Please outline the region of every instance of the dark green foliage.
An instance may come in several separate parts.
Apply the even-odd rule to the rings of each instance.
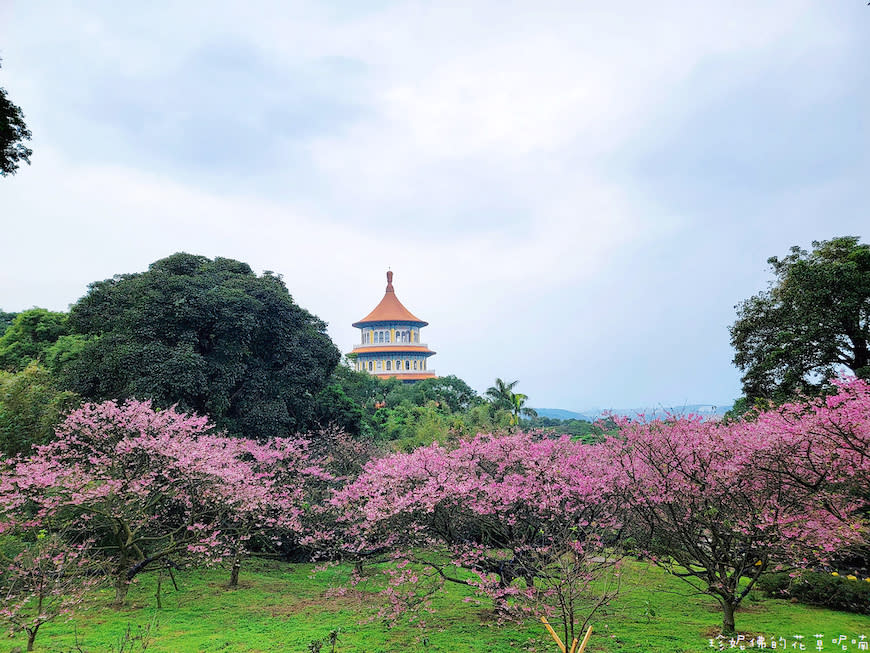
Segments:
[[[54,429],[61,420],[64,413],[71,409],[78,403],[78,399],[74,393],[60,390],[47,369],[34,362],[18,373],[0,372],[0,450],[4,457],[28,452],[32,446],[47,442],[53,435]]]
[[[327,385],[315,398],[314,416],[318,426],[325,427],[332,425],[338,426],[355,437],[376,438],[373,422],[376,402],[384,402],[387,395],[399,383],[394,379],[382,380],[370,374],[355,371],[346,365],[338,365],[330,377]]]
[[[329,383],[339,385],[350,400],[360,407],[368,407],[373,408],[376,402],[385,402],[387,397],[395,388],[400,387],[401,383],[394,378],[383,379],[364,372],[358,372],[345,365],[339,365],[334,371]]]
[[[31,139],[31,132],[27,129],[21,109],[10,101],[4,88],[0,87],[0,176],[5,176],[13,174],[17,171],[21,161],[30,164],[30,157],[33,152],[22,143]]]
[[[842,575],[834,576],[828,573],[806,571],[793,578],[786,572],[762,576],[757,585],[769,596],[781,598],[791,598],[805,604],[814,605],[861,614],[870,614],[870,583],[859,577],[854,580]]]
[[[153,263],[145,273],[119,275],[90,285],[87,295],[71,308],[69,320],[74,333],[87,338],[76,343],[66,342],[67,351],[81,349],[75,359],[64,366],[61,374],[67,386],[89,399],[153,399],[158,406],[178,405],[180,409],[210,416],[218,426],[232,433],[263,439],[307,428],[315,419],[315,396],[326,384],[341,355],[326,334],[326,324],[294,303],[282,280],[268,272],[258,277],[247,264],[235,260],[178,253]]]
[[[529,429],[541,429],[561,434],[568,434],[579,440],[592,443],[603,438],[603,430],[591,422],[585,420],[575,419],[560,420],[560,419],[536,416],[524,421],[523,427]]]
[[[751,400],[758,398],[781,401],[800,393],[817,393],[825,380],[836,374],[838,369],[847,368],[859,376],[870,378],[870,246],[859,243],[858,237],[841,237],[828,241],[814,242],[811,253],[792,246],[790,254],[782,259],[773,257],[768,260],[775,277],[770,289],[753,296],[737,306],[738,318],[731,328],[731,342],[736,351],[734,362],[744,373],[742,380],[744,393]]]
[[[482,400],[473,389],[462,380],[452,374],[448,376],[422,380],[415,383],[401,386],[397,391],[399,401],[406,400],[415,405],[420,406],[424,405],[429,401],[433,401],[447,408],[452,412],[463,411],[481,403]]]
[[[17,313],[8,313],[0,310],[0,337],[4,334],[6,330],[12,323],[17,315]]]
[[[337,383],[330,383],[315,397],[314,420],[322,427],[333,425],[353,436],[357,437],[361,435],[364,429],[364,418],[365,414],[362,406],[352,400],[345,392],[341,385]]]
[[[451,439],[507,428],[510,422],[511,411],[495,409],[462,380],[452,375],[405,384],[395,378],[382,379],[366,373],[352,370],[349,366],[341,365],[333,373],[327,386],[317,395],[315,412],[319,426],[338,425],[354,436],[389,443],[392,448],[405,451],[437,441],[445,442]]]
[[[68,317],[66,313],[53,312],[40,308],[34,308],[18,314],[0,338],[0,368],[9,371],[21,371],[32,362],[37,361],[44,363],[50,356],[53,360],[57,354],[51,350],[60,338],[69,334],[69,328],[67,322]]]

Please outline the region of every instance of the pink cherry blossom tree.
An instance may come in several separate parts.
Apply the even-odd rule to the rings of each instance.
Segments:
[[[255,542],[261,550],[273,545],[298,544],[304,531],[311,528],[310,522],[317,519],[313,505],[322,501],[336,479],[322,464],[327,462],[311,454],[311,443],[320,434],[307,434],[291,438],[276,438],[264,443],[247,440],[237,440],[238,456],[249,467],[249,474],[237,481],[223,515],[221,527],[229,547],[231,562],[230,587],[236,587],[243,559],[249,554],[250,545]]]
[[[289,438],[275,438],[263,444],[249,440],[239,442],[240,458],[250,465],[251,473],[237,486],[231,509],[226,512],[222,526],[224,537],[230,544],[231,568],[229,587],[236,587],[242,562],[255,547],[261,555],[271,547],[304,547],[306,543],[322,541],[326,532],[332,537],[341,530],[335,522],[335,510],[324,509],[333,491],[359,475],[364,465],[379,453],[372,443],[353,439],[341,429],[331,426]]]
[[[870,384],[865,380],[853,377],[843,377],[832,381],[834,391],[828,395],[801,402],[792,402],[760,413],[749,423],[747,437],[771,437],[776,434],[776,446],[767,456],[767,465],[782,474],[784,483],[801,490],[851,494],[856,500],[865,505],[870,501]]]
[[[613,473],[595,447],[571,441],[568,437],[548,439],[523,432],[504,436],[480,435],[449,450],[436,443],[407,454],[396,454],[369,463],[360,477],[335,494],[333,501],[345,526],[342,552],[364,558],[376,552],[390,551],[394,564],[386,569],[390,579],[384,594],[393,617],[401,613],[414,601],[425,603],[429,592],[419,588],[423,580],[460,582],[492,600],[502,616],[525,617],[531,611],[558,612],[564,624],[564,636],[569,643],[594,611],[612,597],[615,583],[592,597],[591,586],[615,573],[621,533],[611,479]],[[457,573],[457,567],[471,571],[471,575]]]
[[[100,565],[90,555],[90,542],[73,544],[56,534],[40,530],[34,534],[20,534],[21,538],[7,539],[7,547],[12,546],[16,551],[0,553],[0,588],[0,616],[10,624],[10,636],[23,630],[27,636],[27,650],[32,652],[38,632],[43,625],[63,615],[68,615],[84,598],[87,592],[102,579]]]
[[[716,598],[723,609],[722,633],[729,634],[735,631],[734,613],[760,576],[768,570],[808,564],[860,539],[861,525],[855,513],[856,500],[837,486],[842,473],[824,474],[816,467],[836,456],[833,441],[819,436],[816,409],[795,405],[787,409],[761,415],[757,421],[728,424],[683,417],[649,422],[622,422],[620,436],[609,441],[615,465],[619,467],[628,497],[626,517],[655,562],[699,590]],[[849,431],[867,416],[843,411],[839,403],[841,413],[837,428]],[[784,428],[790,420],[793,433]]]
[[[0,480],[0,505],[5,515],[5,528],[32,520],[61,522],[68,532],[85,534],[94,539],[103,554],[112,560],[115,583],[115,605],[123,605],[130,582],[142,571],[168,560],[191,563],[214,562],[228,555],[229,547],[222,527],[228,513],[254,509],[258,501],[251,499],[253,468],[245,458],[246,442],[213,434],[206,418],[182,414],[173,409],[155,411],[148,402],[130,401],[120,405],[111,401],[99,404],[87,404],[75,411],[58,427],[55,441],[37,448],[29,458],[15,462]]]

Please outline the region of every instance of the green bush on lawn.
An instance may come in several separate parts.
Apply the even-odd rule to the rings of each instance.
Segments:
[[[761,578],[758,585],[768,596],[794,599],[801,603],[819,606],[861,614],[870,614],[870,583],[861,577],[819,572],[805,571],[793,577],[786,572],[769,575]]]

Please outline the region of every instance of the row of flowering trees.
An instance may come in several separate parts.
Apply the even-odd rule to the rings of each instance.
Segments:
[[[533,434],[481,435],[450,450],[437,445],[371,462],[359,477],[336,493],[331,502],[338,512],[343,551],[362,559],[386,550],[403,562],[413,560],[434,571],[433,578],[466,582],[491,599],[503,614],[530,608],[537,612],[555,612],[562,622],[567,643],[618,585],[618,562],[627,544],[721,604],[723,633],[735,632],[735,611],[763,573],[826,563],[833,553],[867,542],[866,514],[870,492],[870,385],[860,380],[840,381],[833,395],[811,402],[787,404],[746,421],[727,424],[682,417],[655,421],[622,421],[617,435],[595,446]],[[419,571],[403,575],[391,570],[387,594],[396,609],[420,594],[397,589],[409,577],[419,584]],[[472,579],[449,576],[448,564],[472,571]]]
[[[322,434],[319,449],[304,437],[258,442],[216,434],[205,419],[170,410],[156,411],[145,402],[89,404],[69,415],[51,443],[37,448],[28,458],[8,461],[0,479],[0,534],[12,535],[24,552],[3,552],[3,615],[15,624],[29,624],[33,634],[50,615],[71,609],[78,595],[70,579],[93,579],[101,573],[84,561],[108,565],[118,606],[123,603],[130,583],[140,572],[166,565],[203,564],[232,559],[233,579],[252,540],[301,541],[321,555],[358,561],[390,559],[383,615],[395,615],[425,601],[440,582],[462,583],[487,600],[505,617],[555,613],[563,623],[566,642],[618,588],[620,559],[629,545],[721,602],[724,632],[734,631],[734,612],[757,579],[767,571],[817,564],[835,551],[863,542],[867,532],[860,518],[870,499],[870,387],[862,381],[841,381],[834,395],[814,402],[789,404],[743,423],[719,424],[686,418],[621,423],[618,435],[594,446],[543,434],[480,435],[451,448],[434,445],[360,464],[365,448],[337,433]],[[49,568],[42,552],[50,543],[57,551],[47,556],[63,568]]]

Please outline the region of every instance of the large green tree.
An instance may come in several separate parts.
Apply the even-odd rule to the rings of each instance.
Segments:
[[[21,371],[33,361],[45,362],[54,353],[50,351],[55,347],[59,338],[68,335],[67,314],[39,308],[34,308],[18,313],[0,337],[0,368],[9,371]]]
[[[858,237],[841,237],[814,243],[811,252],[795,246],[785,258],[772,257],[768,260],[775,278],[768,290],[749,298],[737,306],[738,318],[731,328],[731,342],[736,351],[734,362],[743,372],[743,389],[747,398],[780,401],[796,394],[817,392],[826,379],[847,368],[859,376],[870,379],[870,246],[860,243]]]
[[[10,313],[0,310],[0,337],[4,334],[6,329],[11,325],[18,313]]]
[[[61,368],[66,386],[89,399],[126,398],[153,399],[159,407],[177,403],[180,409],[208,415],[229,432],[257,438],[277,436],[308,427],[314,420],[315,396],[326,384],[341,355],[326,333],[326,323],[295,304],[281,278],[268,272],[258,277],[247,264],[235,260],[178,253],[153,263],[146,272],[120,275],[90,285],[88,293],[71,308],[69,322],[74,332],[90,338],[76,358]]]
[[[46,443],[52,439],[55,427],[59,424],[65,412],[77,405],[78,399],[73,392],[59,390],[55,380],[46,368],[32,361],[21,371],[13,373],[0,370],[0,453],[4,457],[29,452],[32,446]]]
[[[22,143],[31,139],[31,134],[26,125],[21,109],[10,101],[4,88],[0,87],[0,176],[7,176],[15,173],[22,161],[29,165],[32,151]]]

